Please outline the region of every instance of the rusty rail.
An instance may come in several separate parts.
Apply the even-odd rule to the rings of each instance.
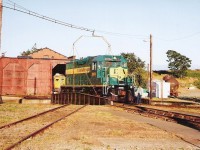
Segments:
[[[22,119],[8,124],[1,126],[0,125],[0,129],[1,129],[12,126],[13,125],[15,125],[24,121],[26,121],[37,117],[41,115],[45,114],[49,112],[52,112],[56,110],[64,107],[70,105],[68,104],[61,106],[48,110],[35,115]]]
[[[84,105],[104,105],[109,103],[108,100],[109,102],[108,98],[104,97],[97,96],[83,93],[75,92],[65,92],[67,93],[53,94],[52,93],[51,102],[51,103],[56,104],[67,104]]]
[[[200,103],[200,97],[196,97],[182,96],[178,96],[177,98],[182,100],[186,100],[195,102]]]
[[[200,124],[200,116],[194,115],[183,113],[175,112],[171,111],[163,110],[152,108],[150,108],[142,106],[134,106],[138,108],[139,108],[144,111],[152,114],[156,114],[171,118],[182,119],[187,120],[185,121],[190,121],[195,122]]]
[[[28,135],[15,143],[6,148],[5,150],[11,150],[12,149],[24,141],[30,138],[31,137],[33,137],[47,129],[54,124],[60,121],[73,114],[77,112],[81,109],[85,107],[87,105],[85,105],[68,114],[60,118],[49,124],[34,132]]]
[[[144,115],[150,117],[162,118],[163,119],[166,121],[173,121],[186,126],[196,129],[200,131],[200,116],[193,115],[181,113],[170,111],[163,110],[152,108],[150,108],[142,106],[136,106],[132,107],[123,105],[114,105],[114,106],[122,108],[128,112],[135,113],[139,113],[137,114]]]

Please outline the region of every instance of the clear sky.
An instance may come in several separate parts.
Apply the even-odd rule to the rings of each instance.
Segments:
[[[174,50],[188,57],[192,60],[192,65],[191,69],[200,69],[200,0],[11,0],[14,2],[22,6],[27,9],[52,18],[79,26],[81,26],[95,30],[96,35],[104,36],[111,45],[112,53],[117,55],[123,52],[133,52],[139,57],[147,63],[149,63],[149,35],[152,34],[153,38],[153,70],[162,69],[167,69],[168,63],[166,54],[167,50]],[[12,57],[16,57],[23,51],[32,48],[35,43],[37,44],[37,48],[42,48],[47,47],[67,56],[73,55],[73,44],[81,35],[91,36],[91,33],[63,26],[53,23],[25,14],[5,8],[3,8],[2,41],[2,51],[6,52],[6,56]],[[84,37],[75,44],[77,57],[81,57],[107,54],[108,52],[107,44],[102,39],[98,38]],[[3,0],[3,5],[10,6],[10,0]],[[109,34],[104,32],[111,32]]]

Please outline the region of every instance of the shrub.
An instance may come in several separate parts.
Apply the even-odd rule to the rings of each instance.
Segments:
[[[200,78],[197,79],[199,80],[194,81],[194,85],[199,89],[200,89]]]
[[[200,71],[196,70],[188,70],[187,73],[187,77],[200,78]]]

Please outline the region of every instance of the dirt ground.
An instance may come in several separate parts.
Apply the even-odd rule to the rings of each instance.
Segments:
[[[144,150],[148,149],[153,150],[162,149],[166,150],[181,149],[195,149],[196,147],[184,141],[173,133],[167,132],[166,131],[146,123],[136,121],[125,116],[121,116],[115,115],[114,110],[118,113],[122,112],[122,109],[112,108],[108,106],[87,106],[79,112],[71,116],[66,119],[61,121],[40,135],[28,140],[24,142],[18,147],[15,149],[20,150],[26,149],[29,150],[69,150],[77,149],[78,150],[102,150],[100,149],[107,150]]]

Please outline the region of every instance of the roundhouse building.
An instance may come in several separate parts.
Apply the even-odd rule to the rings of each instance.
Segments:
[[[52,80],[55,73],[59,73],[64,74],[65,72],[65,68],[64,68],[67,61],[74,58],[75,57],[67,57],[52,50],[48,48],[42,48],[26,57],[25,56],[21,56],[17,58],[5,57],[1,57],[0,60],[0,94],[3,95],[18,95],[23,96],[30,95],[47,96],[51,94],[52,90]]]

